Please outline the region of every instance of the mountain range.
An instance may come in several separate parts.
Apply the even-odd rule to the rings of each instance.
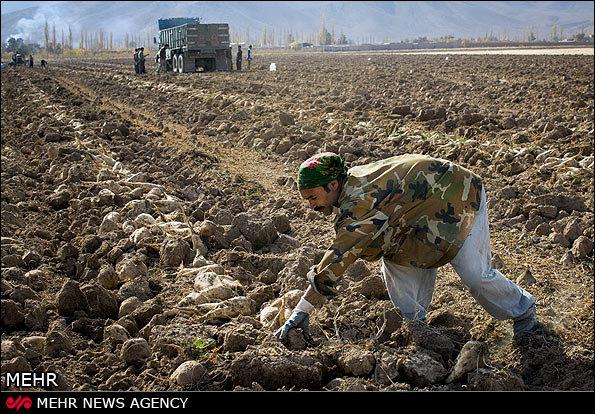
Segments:
[[[305,41],[313,39],[321,30],[324,20],[326,29],[337,37],[342,33],[356,43],[371,41],[375,42],[398,41],[420,37],[430,38],[450,35],[456,37],[480,37],[490,33],[497,37],[520,41],[530,30],[540,38],[548,38],[555,32],[566,36],[582,31],[592,34],[594,19],[594,1],[347,1],[121,1],[117,2],[97,1],[56,1],[20,2],[21,9],[4,13],[6,2],[2,2],[1,35],[4,42],[10,37],[21,37],[27,41],[43,43],[44,24],[47,19],[51,31],[55,23],[58,41],[63,30],[67,33],[70,25],[76,46],[81,30],[111,32],[116,42],[128,33],[134,33],[144,40],[157,35],[157,19],[169,17],[200,17],[204,23],[229,23],[232,36],[258,44],[263,32],[276,33],[276,39],[285,38],[290,31],[294,38]]]

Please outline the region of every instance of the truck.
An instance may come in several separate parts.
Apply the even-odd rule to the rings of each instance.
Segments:
[[[159,30],[159,48],[167,44],[166,53],[166,69],[175,73],[186,73],[200,71],[231,71],[231,56],[229,32],[229,25],[225,23],[202,24],[199,18],[169,18],[158,20]]]

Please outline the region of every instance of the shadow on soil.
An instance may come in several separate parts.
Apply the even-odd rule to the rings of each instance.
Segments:
[[[556,332],[539,322],[533,333],[519,340],[516,345],[521,353],[521,375],[529,390],[576,390],[593,391],[594,385],[593,359],[588,350],[581,348],[577,350],[565,349],[561,338]]]

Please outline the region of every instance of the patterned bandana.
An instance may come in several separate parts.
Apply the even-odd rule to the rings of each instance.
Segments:
[[[313,188],[323,186],[336,179],[347,175],[347,170],[344,159],[337,154],[330,152],[316,154],[301,164],[298,171],[298,187],[300,190]]]

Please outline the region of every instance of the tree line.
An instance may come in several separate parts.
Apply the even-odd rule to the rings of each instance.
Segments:
[[[323,17],[323,24],[321,30],[310,31],[306,31],[299,29],[284,27],[266,26],[258,31],[252,30],[249,28],[238,29],[230,28],[230,42],[238,44],[251,44],[257,47],[289,47],[298,43],[303,43],[315,45],[322,45],[347,44],[352,43],[344,32],[335,33],[334,26],[331,19],[330,30],[327,30]]]
[[[2,44],[2,50],[12,52],[19,51],[24,54],[35,53],[43,49],[48,54],[60,55],[69,50],[97,51],[128,50],[143,46],[148,49],[155,48],[150,30],[118,34],[116,39],[113,32],[101,29],[93,30],[80,29],[79,33],[75,34],[70,25],[63,27],[57,33],[55,21],[50,25],[46,18],[43,31],[43,44],[26,42],[21,38],[9,38],[6,44]],[[230,28],[230,42],[237,44],[251,44],[257,47],[288,47],[297,48],[310,45],[323,46],[388,43],[393,41],[387,37],[381,38],[370,34],[353,38],[348,37],[343,31],[336,31],[332,17],[328,24],[323,14],[320,30],[308,31],[287,27],[266,26],[257,31],[249,28]],[[534,41],[543,40],[556,42],[565,40],[586,41],[593,39],[593,28],[583,28],[571,36],[566,36],[563,29],[554,23],[550,30],[541,33],[534,27],[529,27],[522,33],[511,35],[506,29],[496,34],[491,31],[484,36],[470,37],[456,37],[449,35],[432,38],[425,36],[409,39],[401,39],[400,43],[442,43],[455,42]]]

